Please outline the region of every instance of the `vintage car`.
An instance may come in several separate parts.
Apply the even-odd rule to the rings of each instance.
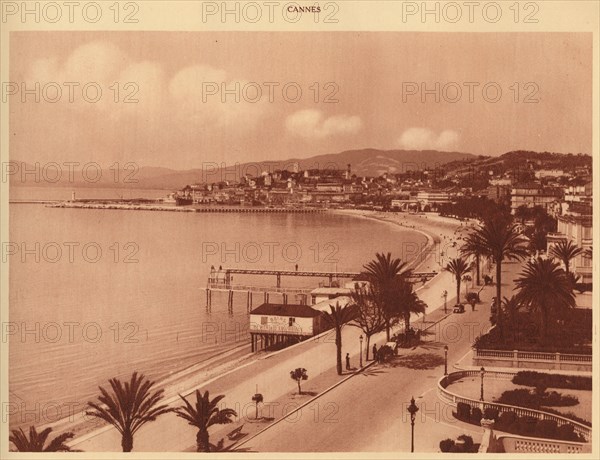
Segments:
[[[463,304],[458,304],[454,306],[453,313],[463,313],[465,312],[465,308]]]

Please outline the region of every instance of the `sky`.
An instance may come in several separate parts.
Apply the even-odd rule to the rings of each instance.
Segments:
[[[4,86],[2,97],[9,101],[10,160],[32,162],[97,162],[105,168],[116,162],[181,169],[200,167],[207,162],[226,163],[302,158],[360,148],[397,149],[431,149],[497,156],[513,149],[592,154],[592,35],[583,33],[479,33],[337,32],[12,32],[10,36],[10,86]]]

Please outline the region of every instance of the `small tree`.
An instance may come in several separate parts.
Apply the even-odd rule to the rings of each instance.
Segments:
[[[374,299],[374,295],[371,287],[361,287],[352,292],[352,302],[355,308],[356,313],[356,317],[349,325],[360,328],[366,336],[366,360],[369,360],[370,339],[373,335],[384,330],[386,326],[384,314],[382,309],[378,303]]]
[[[258,419],[258,405],[263,402],[263,395],[257,392],[257,393],[253,395],[252,400],[255,404],[255,419]]]
[[[301,386],[301,381],[306,380],[308,379],[307,370],[304,368],[296,368],[295,370],[291,371],[290,372],[290,377],[297,382],[299,395],[302,395]]]

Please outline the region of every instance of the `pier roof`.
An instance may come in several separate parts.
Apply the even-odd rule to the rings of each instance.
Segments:
[[[306,305],[294,304],[277,304],[265,303],[250,312],[251,314],[258,315],[283,316],[290,317],[314,317],[318,316],[322,313]]]

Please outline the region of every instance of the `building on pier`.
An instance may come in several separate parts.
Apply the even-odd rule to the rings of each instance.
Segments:
[[[342,296],[349,296],[353,291],[353,289],[345,287],[321,287],[315,289],[311,291],[311,305],[319,304],[320,302],[336,298]]]
[[[322,312],[306,305],[292,304],[277,304],[265,303],[250,312],[250,321],[249,330],[251,338],[252,352],[279,344],[287,345],[304,340],[325,331],[328,327]]]

